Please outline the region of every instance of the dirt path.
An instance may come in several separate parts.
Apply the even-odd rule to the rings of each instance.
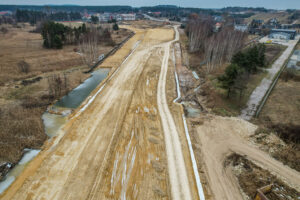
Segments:
[[[162,122],[165,139],[167,156],[168,158],[168,164],[169,174],[171,185],[172,197],[174,200],[179,199],[192,199],[191,196],[190,188],[187,173],[178,132],[175,123],[168,106],[166,95],[166,82],[168,67],[168,63],[170,55],[170,47],[171,43],[167,43],[164,48],[164,53],[165,53],[163,58],[161,72],[158,85],[158,92],[157,97],[159,114],[160,114]],[[177,41],[179,38],[179,34],[176,29],[176,36],[174,41]]]
[[[294,40],[289,40],[291,41],[283,43],[278,42],[278,43],[283,45],[288,46],[287,48],[282,54],[274,63],[270,69],[267,69],[268,73],[267,77],[263,79],[259,86],[257,86],[255,90],[252,93],[247,103],[247,107],[241,111],[240,119],[241,118],[246,120],[250,120],[255,114],[257,109],[261,102],[271,85],[276,75],[280,70],[284,64],[285,62],[289,57],[297,43],[300,37],[296,37],[298,38]],[[264,43],[269,38],[265,37],[260,40],[260,42]]]
[[[300,191],[300,173],[284,165],[271,157],[266,153],[260,150],[249,142],[249,136],[255,133],[256,126],[241,119],[235,118],[227,118],[215,116],[205,116],[204,124],[196,128],[196,136],[205,164],[205,169],[208,181],[213,194],[213,198],[217,200],[220,199],[228,200],[235,199],[243,199],[236,179],[230,170],[224,168],[224,162],[227,156],[233,152],[244,155],[249,159],[259,166],[269,171],[276,176],[284,181],[288,185]]]

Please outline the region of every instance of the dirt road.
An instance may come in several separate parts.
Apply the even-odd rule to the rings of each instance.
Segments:
[[[172,43],[167,43],[164,48],[164,55],[162,63],[162,72],[161,70],[158,86],[158,92],[157,96],[158,106],[159,113],[161,117],[165,139],[167,155],[168,159],[168,166],[171,185],[172,195],[172,199],[192,199],[190,189],[188,178],[182,151],[181,144],[174,120],[169,109],[166,96],[166,82],[168,67],[168,63],[170,55],[170,44]],[[176,34],[175,41],[179,40],[179,34],[176,29]]]
[[[212,193],[213,199],[222,199],[226,200],[237,199],[244,199],[239,189],[238,182],[230,169],[224,168],[224,162],[228,155],[234,152],[245,156],[259,166],[267,170],[271,173],[284,181],[288,185],[300,191],[300,173],[286,166],[269,156],[267,153],[260,150],[249,141],[249,136],[255,133],[256,126],[244,120],[236,118],[227,118],[215,116],[211,116],[207,115],[203,125],[197,126],[196,131],[196,141],[201,149],[201,153],[204,161],[206,174]]]
[[[166,100],[166,75],[168,68],[169,53],[171,42],[174,38],[174,30],[170,28],[158,28],[156,29],[135,29],[136,35],[132,38],[113,56],[107,59],[101,66],[106,67],[111,67],[118,70],[110,78],[97,88],[81,108],[74,113],[73,118],[66,123],[58,136],[45,145],[44,149],[30,164],[6,192],[2,195],[0,199],[111,199],[172,199],[195,199],[196,191],[191,192],[189,186],[194,180],[188,178],[180,142],[178,137],[176,124],[170,113]],[[123,59],[131,52],[130,57]],[[178,33],[174,39],[178,39]]]

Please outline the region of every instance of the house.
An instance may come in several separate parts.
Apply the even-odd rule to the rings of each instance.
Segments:
[[[293,40],[294,40],[296,35],[296,30],[286,29],[272,29],[270,33],[269,38],[274,39]]]
[[[248,31],[248,25],[246,24],[235,24],[234,27],[234,29],[239,31],[244,32]]]
[[[102,22],[107,22],[113,19],[113,17],[111,13],[104,13],[100,15],[99,16],[99,21]]]
[[[12,14],[12,12],[10,11],[0,11],[0,16],[11,16]]]
[[[136,20],[136,14],[121,14],[122,20],[127,21],[132,21]]]

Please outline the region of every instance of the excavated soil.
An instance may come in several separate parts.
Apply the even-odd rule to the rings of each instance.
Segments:
[[[242,191],[244,194],[245,199],[253,199],[256,194],[257,190],[258,189],[268,185],[273,184],[272,191],[265,195],[271,200],[287,200],[296,199],[300,196],[300,192],[299,192],[292,188],[288,186],[269,172],[256,165],[245,157],[237,154],[232,154],[226,159],[224,164],[226,168],[230,168],[233,172],[237,179]]]

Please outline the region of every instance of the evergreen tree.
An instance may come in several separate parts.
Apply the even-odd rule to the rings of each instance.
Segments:
[[[119,27],[117,23],[116,22],[113,26],[113,30],[115,31],[119,30]]]
[[[93,24],[97,24],[99,22],[99,18],[96,16],[91,16],[91,20]]]
[[[232,64],[228,66],[225,71],[225,74],[219,77],[218,79],[221,83],[222,88],[226,89],[227,91],[227,97],[229,97],[232,90],[233,85],[234,86],[236,79],[241,71],[238,65],[234,64]]]

